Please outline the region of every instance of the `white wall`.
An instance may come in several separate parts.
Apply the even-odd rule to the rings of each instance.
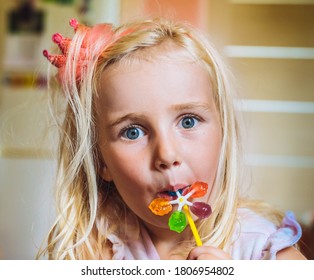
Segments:
[[[53,160],[25,159],[6,159],[0,158],[0,259],[34,259],[38,249],[47,233],[53,220],[54,214],[52,186],[55,172],[55,163]]]

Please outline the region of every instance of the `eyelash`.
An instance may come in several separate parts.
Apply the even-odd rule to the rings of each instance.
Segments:
[[[185,118],[191,117],[189,118],[195,118],[198,122],[202,122],[203,120],[201,117],[195,114],[191,113],[186,113],[188,114],[184,114],[180,116],[179,117],[179,121],[181,121]]]
[[[142,126],[135,124],[131,124],[129,125],[128,125],[121,130],[119,134],[119,137],[122,138],[129,140],[131,140],[123,136],[127,131],[133,128],[137,128],[141,130],[145,133],[145,131]],[[191,113],[186,113],[188,114],[184,114],[180,116],[179,117],[179,123],[185,118],[193,118],[197,120],[198,122],[202,122],[204,120],[201,117],[195,114]]]

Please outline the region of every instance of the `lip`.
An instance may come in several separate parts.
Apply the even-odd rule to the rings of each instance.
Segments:
[[[177,198],[176,192],[179,191],[182,193],[184,189],[185,189],[191,185],[188,184],[177,184],[173,185],[170,185],[168,186],[157,194],[157,196],[161,198],[165,198],[170,201],[171,200],[173,200]]]

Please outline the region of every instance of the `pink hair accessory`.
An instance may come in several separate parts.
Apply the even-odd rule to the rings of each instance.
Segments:
[[[99,24],[92,27],[89,27],[79,23],[76,19],[71,19],[69,23],[73,28],[75,32],[79,31],[86,34],[81,45],[80,53],[78,57],[76,75],[76,79],[79,80],[81,76],[82,68],[86,67],[87,63],[94,57],[99,56],[103,51],[113,40],[114,35],[111,24]],[[62,76],[67,59],[68,52],[73,39],[64,37],[59,33],[55,33],[52,37],[52,41],[57,44],[61,52],[61,54],[52,55],[46,50],[43,51],[43,55],[47,58],[50,63],[55,66],[59,69],[59,78],[62,82]]]
[[[77,20],[74,18],[69,21],[70,26],[72,26],[76,32],[76,30],[79,24]]]

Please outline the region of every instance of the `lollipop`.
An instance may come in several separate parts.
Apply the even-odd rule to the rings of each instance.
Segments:
[[[152,201],[148,207],[155,215],[164,216],[172,211],[172,205],[178,204],[178,209],[172,213],[169,219],[168,224],[169,228],[174,231],[181,233],[186,227],[188,222],[191,229],[194,237],[196,241],[197,246],[202,246],[202,242],[200,238],[194,222],[191,216],[190,209],[193,214],[202,219],[207,218],[211,213],[211,207],[207,203],[201,202],[192,202],[188,199],[203,197],[206,193],[208,189],[208,185],[203,182],[198,181],[183,190],[176,191],[175,193],[169,192],[172,196],[176,196],[176,199],[172,200],[165,198],[157,198]]]

